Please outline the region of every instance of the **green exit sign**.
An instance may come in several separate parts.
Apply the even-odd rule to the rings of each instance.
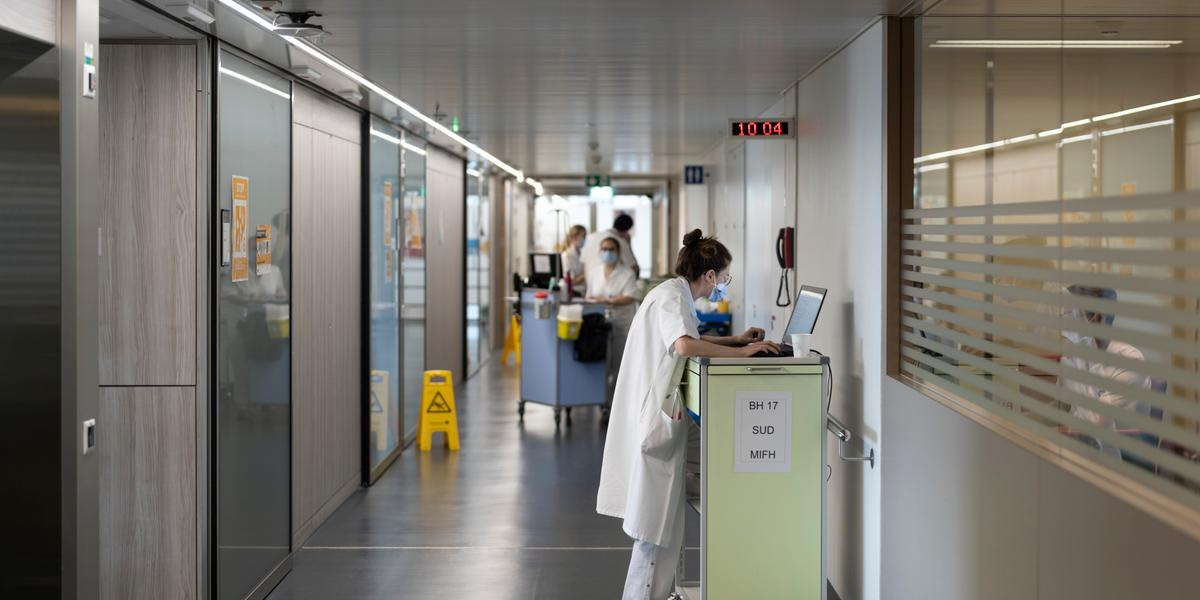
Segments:
[[[607,175],[602,175],[590,174],[585,177],[585,183],[586,187],[611,187],[611,176]]]

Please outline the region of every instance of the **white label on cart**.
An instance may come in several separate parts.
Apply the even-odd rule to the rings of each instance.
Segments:
[[[787,392],[757,391],[738,391],[735,396],[736,412],[736,430],[734,472],[790,472],[792,443],[791,428],[791,394]]]

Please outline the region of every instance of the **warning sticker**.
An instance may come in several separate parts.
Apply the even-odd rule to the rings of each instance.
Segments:
[[[426,413],[448,413],[452,412],[448,404],[440,392],[438,392],[431,401],[427,409]]]

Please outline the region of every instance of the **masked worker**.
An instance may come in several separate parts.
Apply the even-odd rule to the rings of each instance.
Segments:
[[[684,530],[684,468],[687,427],[670,426],[670,434],[663,438],[657,403],[647,399],[678,383],[676,366],[687,357],[750,357],[759,352],[778,353],[778,346],[763,339],[764,331],[753,327],[739,336],[700,337],[694,301],[704,296],[716,302],[724,298],[732,278],[728,271],[732,258],[726,246],[697,229],[686,235],[675,266],[676,277],[657,285],[643,300],[632,321],[616,385],[605,448],[597,500],[598,513],[623,519],[623,530],[635,540],[622,600],[666,600],[674,591],[674,580]],[[670,415],[673,424],[682,425],[683,413]]]
[[[637,276],[631,267],[622,263],[620,252],[620,243],[616,237],[606,237],[600,244],[600,263],[591,267],[586,275],[588,301],[608,303],[610,321],[612,325],[612,335],[607,356],[610,381],[610,390],[619,370],[628,332],[636,312],[635,295],[637,291]]]
[[[600,244],[607,238],[614,238],[619,242],[621,262],[631,268],[635,275],[640,277],[640,268],[631,248],[632,230],[635,224],[631,215],[621,214],[614,219],[612,228],[589,236],[582,249],[581,256],[585,268],[585,272],[600,264]]]

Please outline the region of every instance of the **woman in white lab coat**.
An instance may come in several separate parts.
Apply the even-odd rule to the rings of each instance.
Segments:
[[[590,266],[586,274],[587,290],[586,296],[589,301],[608,304],[612,333],[608,356],[608,371],[613,380],[610,380],[610,388],[618,373],[629,329],[637,309],[634,296],[637,291],[637,275],[630,266],[624,264],[621,258],[619,241],[613,237],[607,237],[600,243],[599,264]]]
[[[586,228],[581,225],[577,224],[572,226],[563,242],[564,249],[561,253],[560,258],[564,276],[570,275],[572,282],[572,287],[576,290],[583,290],[586,275],[584,264],[581,257],[581,252],[588,234]]]
[[[701,297],[721,301],[732,278],[728,270],[733,256],[723,244],[697,230],[685,235],[675,269],[677,276],[650,291],[636,312],[630,327],[619,374],[608,429],[597,501],[598,513],[623,519],[623,530],[635,540],[623,600],[664,600],[673,592],[675,572],[683,536],[683,474],[686,431],[669,442],[675,450],[652,456],[641,451],[646,432],[647,414],[654,416],[655,406],[643,411],[655,379],[675,371],[669,367],[685,357],[749,357],[761,351],[778,352],[777,345],[763,340],[763,331],[753,327],[741,335],[724,337],[699,336],[694,300]]]

